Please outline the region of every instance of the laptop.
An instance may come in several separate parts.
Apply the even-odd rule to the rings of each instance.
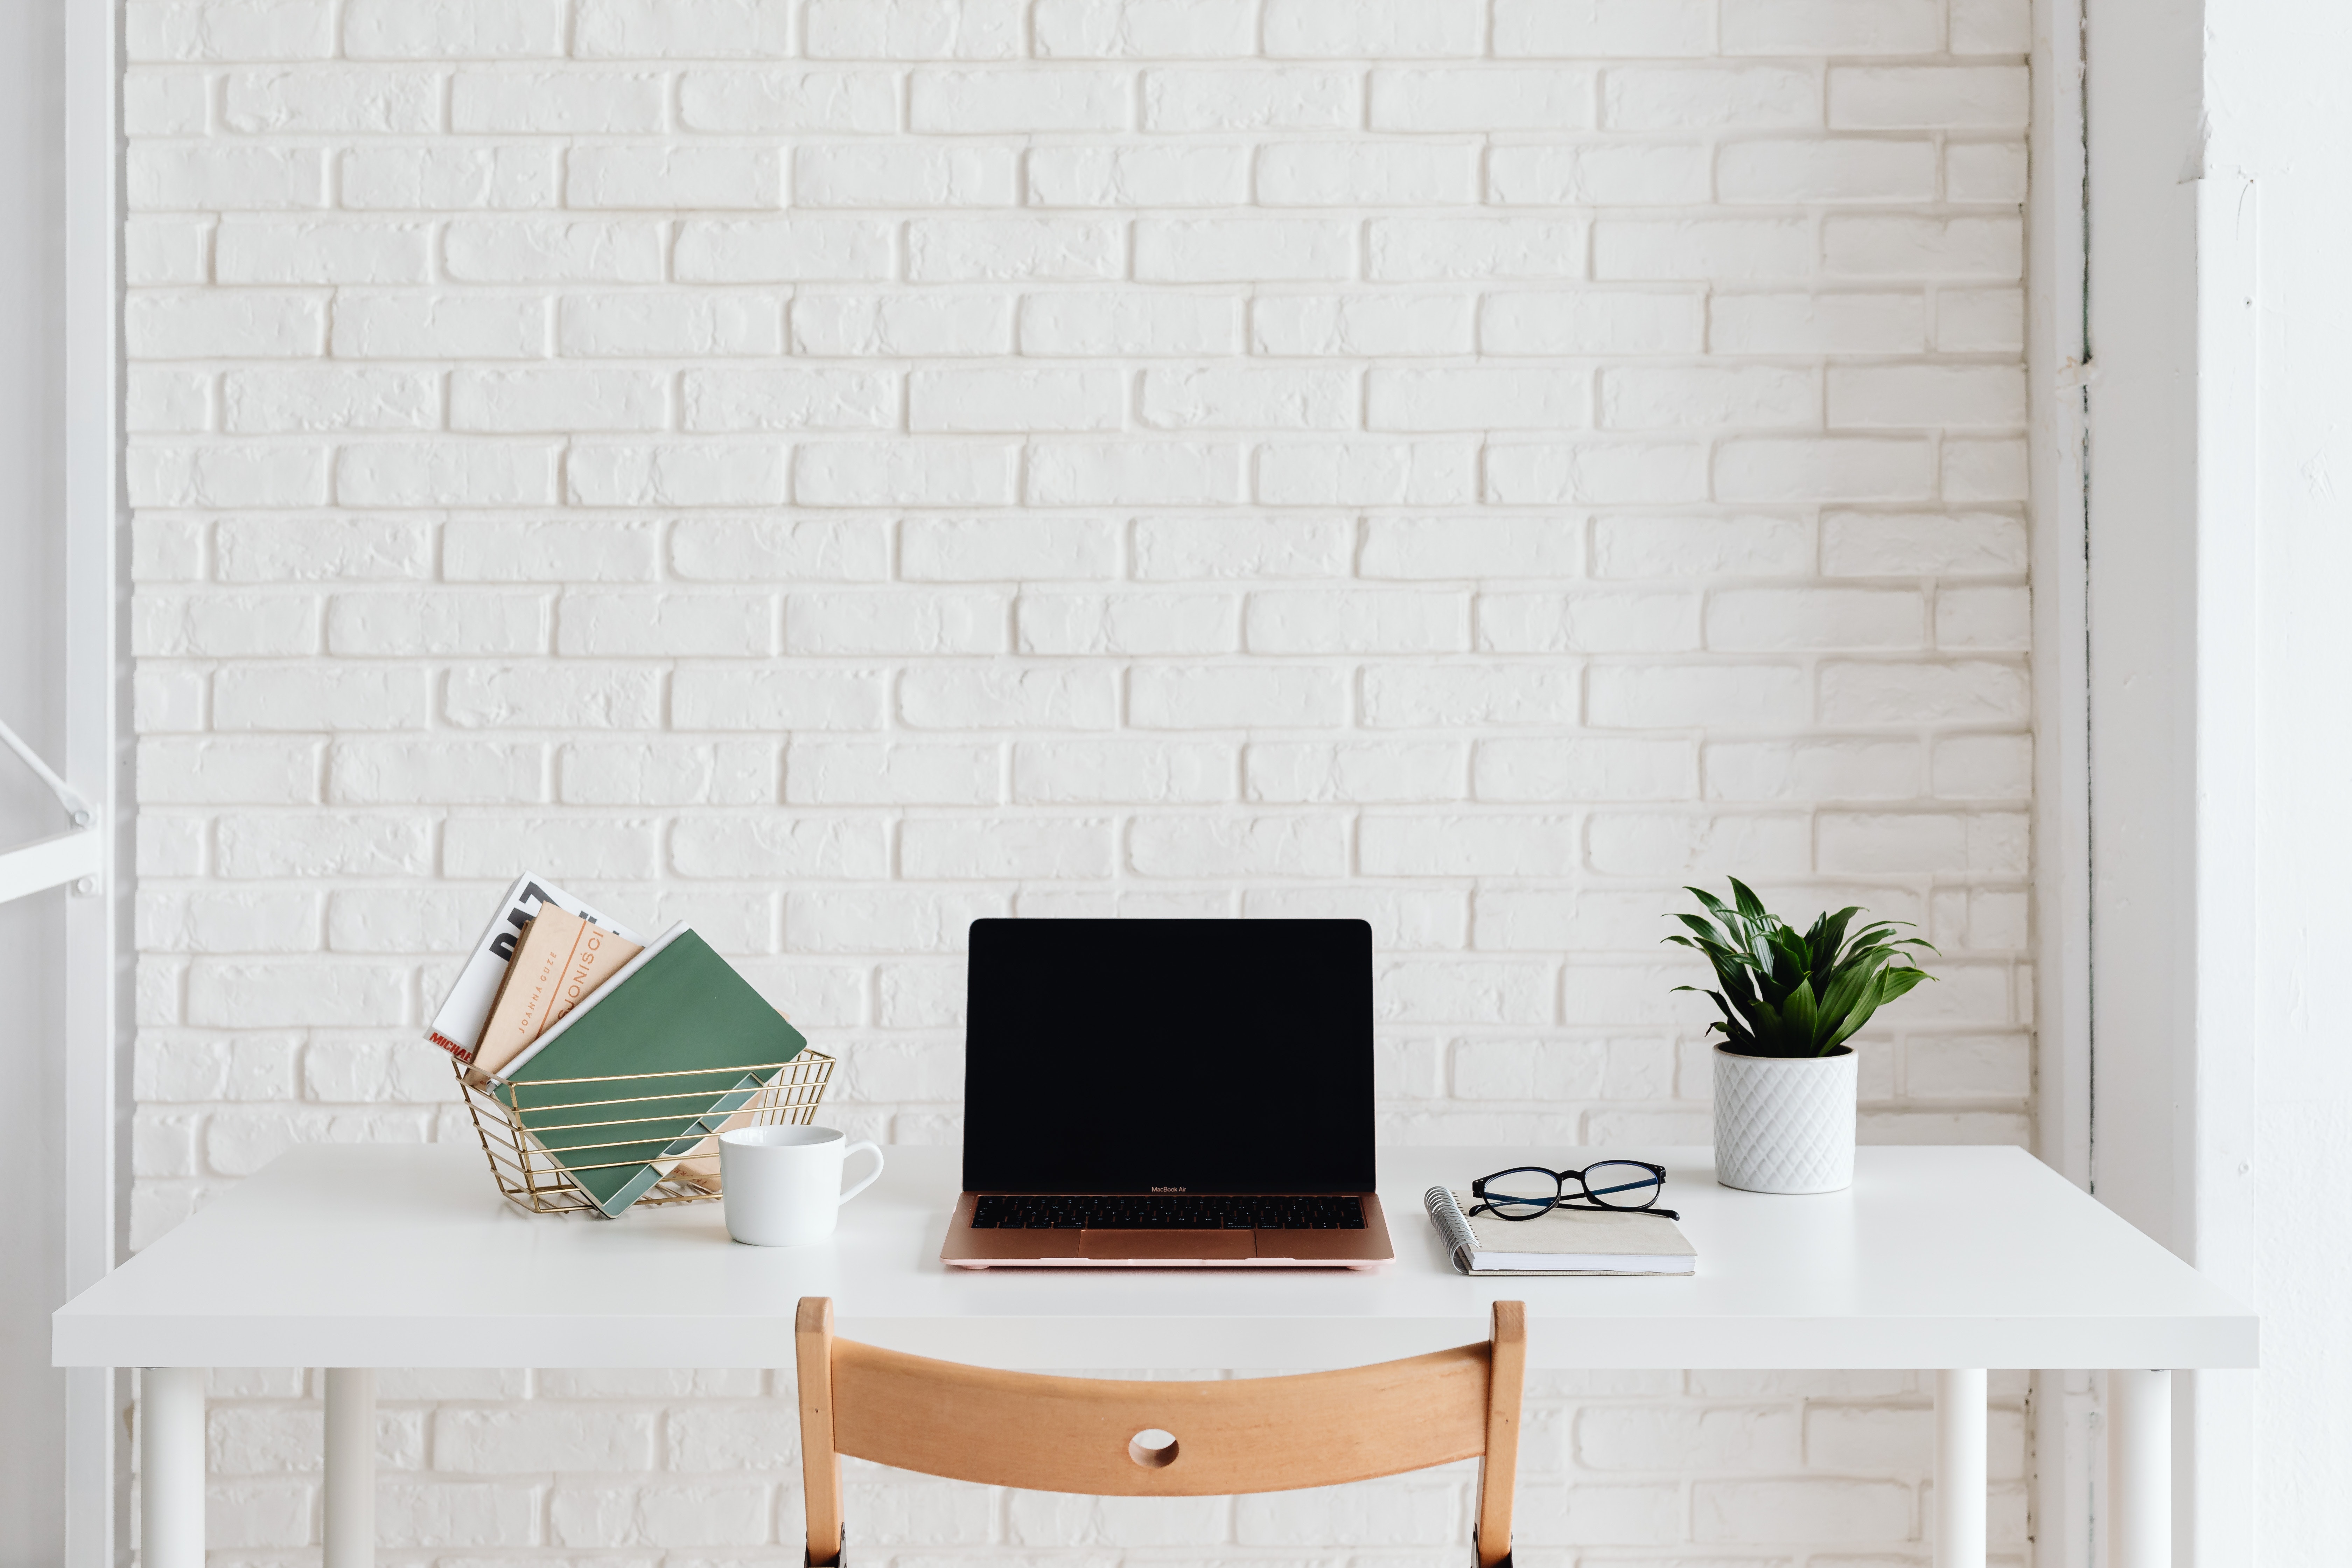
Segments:
[[[1347,920],[983,920],[971,925],[963,1183],[941,1257],[954,1267],[1381,1267],[1394,1258],[1375,1184],[1371,933],[1365,921]]]

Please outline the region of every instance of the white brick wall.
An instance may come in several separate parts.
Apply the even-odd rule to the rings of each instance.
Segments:
[[[499,881],[527,860],[651,924],[688,914],[844,1060],[838,1119],[902,1141],[954,1136],[961,931],[978,914],[1363,914],[1380,936],[1383,1130],[1404,1141],[1703,1142],[1706,1051],[1658,920],[1682,880],[1744,873],[1799,912],[1850,900],[1926,926],[1946,960],[1864,1043],[1867,1137],[2015,1140],[2031,1112],[2021,245],[2023,0],[130,0],[128,310],[142,824],[136,1239],[142,1243],[293,1141],[453,1135],[448,1079],[416,1027]],[[798,1511],[777,1387],[755,1374],[531,1373],[389,1379],[383,1421],[388,1562],[688,1564],[790,1556]],[[1915,1378],[1706,1374],[1544,1379],[1521,1526],[1530,1564],[1917,1563],[1927,1435]],[[1467,1531],[1459,1474],[1290,1500],[1136,1507],[1001,1494],[869,1474],[852,1518],[897,1568],[1017,1563],[1451,1561]],[[277,1568],[317,1539],[316,1415],[299,1375],[226,1374],[215,1419],[218,1561]],[[2020,1383],[1997,1426],[1998,1540],[2021,1551]]]

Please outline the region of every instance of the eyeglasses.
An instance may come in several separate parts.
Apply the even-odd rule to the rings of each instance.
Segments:
[[[1679,1219],[1677,1211],[1654,1208],[1663,1193],[1665,1167],[1636,1161],[1606,1161],[1578,1170],[1554,1171],[1539,1167],[1513,1168],[1479,1178],[1472,1183],[1472,1195],[1480,1200],[1468,1214],[1492,1213],[1501,1219],[1516,1221],[1533,1219],[1564,1204],[1588,1204],[1597,1208],[1624,1212],[1649,1212],[1669,1219]]]

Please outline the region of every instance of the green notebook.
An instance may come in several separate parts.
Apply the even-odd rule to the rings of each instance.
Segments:
[[[616,1216],[664,1178],[668,1167],[712,1133],[805,1047],[804,1037],[698,934],[677,926],[593,993],[499,1075],[492,1092],[516,1110],[523,1125],[608,1216]]]

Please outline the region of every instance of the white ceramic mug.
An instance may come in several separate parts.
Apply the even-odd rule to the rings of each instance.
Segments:
[[[734,1241],[755,1246],[789,1247],[821,1241],[835,1232],[839,1209],[880,1176],[884,1156],[872,1142],[850,1142],[841,1130],[819,1126],[784,1125],[740,1129],[720,1134],[721,1187],[726,1225]],[[861,1150],[874,1154],[875,1170],[845,1192],[841,1184],[846,1158]]]

